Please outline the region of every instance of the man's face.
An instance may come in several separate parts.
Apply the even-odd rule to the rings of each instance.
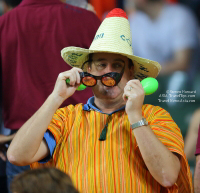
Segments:
[[[114,72],[118,72],[119,74],[122,70],[125,65],[125,67],[124,72],[120,82],[116,86],[112,87],[108,87],[103,85],[100,80],[97,81],[97,85],[92,88],[95,96],[102,99],[116,99],[120,97],[122,97],[126,83],[132,78],[133,78],[133,67],[129,68],[128,65],[129,61],[127,57],[118,54],[102,53],[95,53],[97,54],[93,54],[91,68],[89,68],[88,72],[92,74],[97,76],[101,76],[107,73]]]

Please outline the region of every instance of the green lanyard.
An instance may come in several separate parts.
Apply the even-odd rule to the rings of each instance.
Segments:
[[[108,124],[109,123],[112,116],[112,114],[110,115],[108,115],[106,122],[106,124],[100,135],[99,140],[101,141],[105,141],[106,139],[107,130]]]

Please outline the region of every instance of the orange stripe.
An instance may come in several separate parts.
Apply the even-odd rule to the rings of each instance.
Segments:
[[[95,155],[96,146],[96,142],[95,140],[94,146],[94,189],[95,187],[94,192],[97,192],[97,189],[96,180],[97,182],[96,177],[96,155],[95,157],[96,153]],[[96,111],[94,111],[94,123],[96,123],[96,118],[97,114],[96,116]],[[94,126],[94,131],[96,131],[96,128]],[[97,138],[95,135],[95,139]],[[98,132],[94,132],[96,133]]]
[[[131,192],[134,192],[132,185],[132,180],[134,177],[132,174],[132,170],[131,165],[132,167],[131,160],[131,155],[133,150],[132,149],[132,143],[133,145],[132,138],[132,131],[131,128],[129,133],[130,133],[129,137],[130,135],[130,145],[129,158],[128,162],[130,170],[130,174],[131,180],[130,179]],[[135,183],[134,186],[135,188]]]
[[[122,128],[123,124],[122,119],[120,122],[119,132],[120,130],[119,134],[120,134],[119,138],[120,136],[120,160],[122,167],[122,174],[121,172],[122,180],[122,190],[120,191],[125,192],[125,187],[124,189],[125,183],[124,178],[125,180],[124,171],[124,162],[122,156],[123,142],[123,138],[122,140],[123,136],[122,132],[123,130],[123,126]],[[119,118],[118,116],[118,120],[120,120],[120,116]],[[121,114],[118,115],[121,116],[119,115],[124,116]]]
[[[86,192],[87,193],[88,193],[88,189],[87,184],[88,186],[87,179],[87,175],[84,175],[84,189]],[[87,156],[85,153],[84,160],[84,167],[83,165],[84,169],[84,174],[88,173],[87,172],[87,163],[86,165],[87,161]],[[85,127],[86,137],[86,141],[85,139],[86,143],[86,152],[88,152],[88,137],[89,137],[88,133],[88,129],[86,128]],[[88,116],[87,117],[88,119]]]
[[[112,149],[111,148],[112,161],[113,174],[114,184],[114,193],[116,193],[116,181],[115,174],[114,161],[114,157]],[[111,139],[111,147],[113,146],[113,142]],[[112,132],[114,128],[113,129],[114,122],[112,125]]]
[[[103,183],[104,193],[106,193],[108,192],[106,189],[107,182],[106,184],[107,181],[106,178],[106,174],[105,176],[106,172],[105,167],[103,167],[107,164],[105,163],[104,162],[105,158],[104,160],[105,154],[104,153],[105,147],[105,143],[103,143],[102,146],[103,146],[102,149],[102,164],[103,168],[102,166],[103,177],[103,181],[104,185]]]

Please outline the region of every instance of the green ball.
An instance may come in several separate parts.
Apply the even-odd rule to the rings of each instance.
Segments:
[[[70,83],[70,79],[66,79],[66,83],[69,84]]]
[[[80,84],[76,90],[81,91],[87,88],[86,87],[86,86],[82,84]],[[66,83],[69,84],[70,83],[70,79],[66,79]]]
[[[80,84],[78,88],[75,90],[81,91],[87,88],[86,87],[86,86],[82,84]]]
[[[154,93],[158,88],[158,82],[155,78],[149,77],[144,79],[141,81],[142,86],[143,86],[145,93],[145,95],[149,95]]]

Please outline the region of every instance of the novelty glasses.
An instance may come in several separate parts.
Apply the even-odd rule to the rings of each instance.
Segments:
[[[97,84],[97,80],[101,80],[101,83],[105,86],[109,87],[113,87],[117,85],[120,81],[124,72],[125,66],[125,65],[124,61],[120,60],[119,60],[112,62],[112,66],[111,66],[114,72],[107,73],[101,76],[96,76],[87,72],[82,72],[80,73],[81,79],[82,84],[83,84],[88,87],[92,87],[96,85]],[[104,60],[100,61],[87,61],[83,64],[82,69],[88,69],[92,70],[94,67],[94,69],[96,72],[100,72],[105,69],[108,65],[108,62]]]

